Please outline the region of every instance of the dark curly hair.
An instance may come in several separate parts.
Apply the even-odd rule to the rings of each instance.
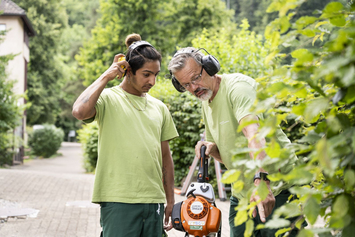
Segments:
[[[132,70],[133,75],[135,75],[137,70],[141,68],[146,62],[158,60],[161,64],[162,57],[160,53],[152,46],[147,45],[143,45],[135,48],[133,50],[129,47],[135,42],[140,41],[142,40],[140,35],[134,33],[127,36],[125,41],[126,47],[127,45],[128,50],[126,54],[126,60],[129,64]]]

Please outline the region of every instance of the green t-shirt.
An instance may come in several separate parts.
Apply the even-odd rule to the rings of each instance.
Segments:
[[[219,89],[215,97],[211,103],[205,100],[202,104],[202,111],[206,132],[206,139],[207,141],[216,143],[220,153],[223,162],[227,169],[238,169],[238,167],[234,167],[232,163],[232,150],[236,148],[236,143],[239,142],[247,143],[247,140],[242,132],[237,133],[238,126],[241,119],[250,114],[249,110],[256,98],[256,94],[257,84],[254,79],[239,73],[233,74],[223,74]],[[280,128],[278,129],[277,134],[278,141],[282,147],[284,147],[291,142],[290,141]],[[288,184],[278,185],[280,184],[272,181],[271,186],[275,196],[290,186]],[[249,179],[244,181],[245,183],[242,193],[234,194],[233,195],[238,198],[244,197],[249,188],[253,185],[253,181]],[[292,169],[292,166],[297,159],[295,155],[292,155],[289,160],[288,164],[279,172],[286,173]],[[277,172],[273,167],[268,167],[267,171],[271,174]],[[263,119],[262,115],[258,115],[259,119]],[[242,174],[244,173],[242,169]]]
[[[92,200],[93,203],[106,202],[141,203],[165,203],[165,194],[162,181],[162,161],[161,142],[173,139],[178,136],[174,123],[167,107],[159,100],[154,98],[147,94],[146,98],[133,95],[124,92],[119,86],[103,90],[95,106],[96,112],[95,120],[97,121],[99,127],[98,158],[96,169],[94,188]],[[147,102],[147,108],[143,111],[139,111],[133,107],[144,108]]]

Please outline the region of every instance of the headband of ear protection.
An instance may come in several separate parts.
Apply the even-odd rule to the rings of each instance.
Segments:
[[[139,47],[144,46],[149,46],[153,48],[155,47],[153,46],[152,46],[149,42],[141,40],[142,41],[136,41],[132,43],[129,47],[129,49],[131,49],[128,59],[127,63],[128,61],[128,64],[131,59],[131,55],[134,50]],[[126,74],[126,70],[123,75],[124,77]]]
[[[138,47],[143,46],[145,45],[150,46],[154,48],[149,42],[141,40],[142,41],[137,41],[131,44],[129,47],[131,50],[132,51]]]
[[[217,74],[220,69],[220,64],[218,60],[213,56],[208,53],[208,51],[203,48],[201,48],[196,51],[189,49],[183,50],[179,52],[176,53],[173,57],[173,58],[181,54],[189,54],[196,53],[202,49],[203,50],[209,54],[207,55],[202,57],[201,62],[203,69],[211,76]],[[173,75],[171,71],[170,71],[172,82],[172,83],[176,90],[182,93],[186,91],[186,90],[178,81]]]

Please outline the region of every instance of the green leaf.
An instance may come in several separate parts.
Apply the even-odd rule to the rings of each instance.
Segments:
[[[309,102],[304,112],[304,115],[305,121],[310,123],[311,122],[315,119],[316,116],[319,116],[320,113],[322,113],[328,109],[329,105],[328,99],[326,98],[321,98],[323,97],[312,100],[313,101]]]
[[[306,36],[309,37],[314,37],[316,35],[316,31],[311,29],[305,29],[303,30],[299,30],[299,34],[300,32],[301,34]]]
[[[245,231],[244,233],[244,237],[247,237],[252,236],[254,228],[254,224],[253,220],[251,220],[249,219],[246,223]]]
[[[343,76],[342,78],[341,76],[341,80],[344,85],[345,86],[349,86],[353,84],[355,84],[355,79],[354,77],[355,73],[355,69],[354,65],[350,65],[345,71],[345,72]]]
[[[260,183],[257,188],[258,194],[260,196],[261,200],[265,200],[269,193],[269,190],[265,182],[260,182]]]
[[[268,13],[274,12],[279,10],[280,8],[280,3],[275,1],[273,1],[268,7],[266,11]]]
[[[345,25],[346,24],[346,20],[344,15],[340,15],[330,18],[330,23],[336,26],[341,27]]]
[[[330,156],[329,152],[328,151],[328,147],[327,140],[324,138],[320,140],[319,141],[316,146],[316,149],[318,153],[318,158],[322,167],[324,167],[328,169],[331,169]]]
[[[233,185],[233,192],[235,193],[239,193],[243,190],[244,186],[244,182],[243,182],[239,180],[240,181],[235,182],[231,185]]]
[[[298,90],[294,93],[296,97],[297,96],[299,98],[306,98],[308,94],[308,93],[307,89],[303,87],[302,89]]]
[[[266,154],[272,158],[280,157],[281,152],[281,148],[278,142],[274,141],[273,141],[270,146],[268,146],[265,150]]]
[[[292,113],[296,114],[297,115],[303,115],[305,110],[306,110],[306,105],[305,103],[301,103],[301,104],[293,106],[292,109]]]
[[[238,226],[242,224],[248,220],[248,215],[246,210],[242,211],[238,211],[236,216],[234,220],[235,227],[236,226]]]
[[[317,20],[318,20],[318,18],[309,16],[304,16],[300,17],[296,22],[296,25],[297,29],[301,30],[302,29],[307,26],[313,23]]]
[[[267,221],[265,225],[266,228],[274,229],[278,229],[284,227],[288,227],[290,225],[290,221],[289,220],[281,219],[272,219],[268,221]]]
[[[315,28],[318,28],[320,26],[328,23],[328,21],[321,21],[323,22],[318,22],[315,26]]]
[[[335,214],[332,214],[330,219],[329,222],[329,227],[339,229],[341,229],[349,225],[351,221],[351,217],[348,215],[343,216],[345,217],[339,217]]]
[[[308,220],[312,225],[315,223],[320,212],[320,208],[319,204],[316,199],[311,196],[306,202],[304,208],[304,213],[306,216]]]
[[[332,211],[334,216],[336,216],[336,218],[341,218],[345,216],[348,212],[349,208],[349,203],[347,197],[344,195],[339,195],[336,199],[333,205],[332,206]]]
[[[347,103],[350,104],[354,102],[355,100],[355,85],[353,85],[347,88],[347,92],[343,100]]]
[[[295,167],[291,172],[284,177],[285,181],[287,181],[295,185],[297,184],[301,185],[306,184],[312,181],[313,179],[313,174],[308,171],[302,167]]]
[[[312,131],[310,132],[305,136],[301,138],[298,142],[303,143],[307,143],[314,144],[320,140],[321,138],[321,136],[319,134]]]
[[[301,229],[303,224],[305,220],[305,218],[303,215],[302,218],[298,219],[296,223],[295,224],[296,228]]]
[[[280,20],[280,33],[282,34],[286,32],[290,27],[291,25],[288,19],[288,17],[284,16],[285,17],[281,17]]]
[[[327,4],[325,8],[323,9],[323,13],[325,13],[329,14],[338,12],[343,9],[343,5],[341,3],[337,2],[332,2],[328,4]]]
[[[230,184],[237,181],[241,173],[241,171],[239,170],[233,169],[229,169],[231,170],[227,170],[223,175],[222,178],[222,182],[226,184]]]
[[[317,35],[313,38],[312,45],[313,47],[315,42],[321,35],[319,35],[321,34]]]
[[[355,174],[354,170],[349,169],[345,171],[344,175],[344,179],[345,185],[348,190],[354,190],[355,180]]]
[[[314,235],[312,231],[310,230],[302,229],[297,236],[298,237],[314,237]]]
[[[278,230],[275,234],[275,236],[279,236],[287,232],[292,230],[290,226],[289,228],[283,228]]]
[[[294,51],[291,54],[292,57],[298,59],[296,63],[298,65],[302,64],[306,62],[311,62],[313,59],[313,54],[306,49],[298,49]]]
[[[302,214],[300,209],[297,203],[290,202],[292,203],[287,203],[275,210],[275,215],[277,215],[277,217],[282,216],[286,217],[284,218],[289,218],[301,215]]]

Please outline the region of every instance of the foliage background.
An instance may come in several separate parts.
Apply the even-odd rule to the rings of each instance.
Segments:
[[[36,156],[39,156],[45,158],[49,158],[54,155],[56,154],[56,153],[59,149],[63,140],[64,134],[63,130],[60,128],[55,127],[54,125],[48,124],[44,124],[43,127],[38,129],[34,130],[29,138],[29,145],[31,148],[31,153]]]
[[[58,0],[13,0],[25,9],[35,29],[40,34],[30,40],[31,60],[29,67],[29,101],[32,105],[28,112],[28,124],[45,123],[56,124],[66,132],[79,129],[82,124],[71,116],[71,106],[78,95],[110,65],[115,54],[126,51],[124,40],[127,35],[134,32],[141,34],[142,38],[151,42],[163,55],[162,72],[150,94],[164,101],[170,110],[181,136],[171,142],[176,172],[176,185],[180,185],[193,159],[193,148],[203,130],[198,101],[190,95],[176,93],[169,80],[163,80],[169,59],[178,48],[188,46],[203,47],[221,61],[221,73],[240,72],[257,79],[260,85],[255,112],[269,115],[261,124],[260,133],[269,139],[266,150],[270,157],[261,163],[241,159],[236,165],[248,167],[246,176],[251,176],[258,167],[269,164],[280,165],[286,151],[280,148],[272,136],[279,123],[294,143],[289,149],[296,152],[300,160],[291,173],[283,177],[271,175],[271,179],[294,183],[299,186],[291,189],[292,194],[301,197],[276,211],[275,218],[259,228],[284,227],[278,234],[284,234],[291,228],[284,217],[299,215],[313,225],[318,215],[325,219],[326,227],[319,229],[310,228],[301,230],[300,236],[328,236],[339,235],[350,236],[355,231],[354,190],[355,185],[354,142],[354,83],[354,2],[343,0],[338,1],[322,0],[305,1],[301,0],[230,0],[230,10],[225,7],[225,1],[215,0],[170,0],[166,1],[150,0],[145,1],[121,0]],[[85,145],[86,167],[91,173],[95,165],[96,127],[84,126],[78,137]],[[237,223],[247,222],[246,236],[250,235],[252,228],[250,213],[254,205],[245,200],[241,204]],[[237,191],[242,184],[238,172],[234,170],[224,174],[224,182],[232,184]],[[6,129],[14,126],[13,121],[1,117],[0,122]],[[18,108],[12,107],[13,102],[9,100],[4,106],[15,114]],[[9,85],[5,83],[0,85],[0,91],[10,94]],[[244,156],[248,150],[244,149],[235,152],[235,158]],[[0,149],[11,156],[7,149],[10,143],[2,143]],[[5,66],[9,57],[1,57],[0,67]],[[258,191],[263,196],[265,187],[261,185]],[[115,81],[107,86],[117,85],[120,81]],[[0,73],[0,81],[6,76]]]
[[[272,72],[264,78],[259,78],[260,88],[258,94],[258,99],[253,112],[269,115],[261,123],[260,134],[270,139],[265,149],[268,155],[261,163],[242,158],[250,149],[236,149],[234,157],[236,167],[244,166],[247,171],[243,174],[250,179],[258,168],[273,164],[277,168],[281,168],[287,153],[291,150],[295,151],[300,161],[288,175],[270,174],[270,180],[288,182],[296,185],[290,189],[291,193],[299,198],[277,209],[272,219],[263,225],[259,225],[255,228],[281,228],[276,235],[284,235],[293,228],[300,228],[304,218],[310,225],[314,225],[319,215],[326,221],[325,227],[302,229],[298,236],[352,236],[355,230],[354,215],[355,194],[354,149],[354,104],[355,100],[354,87],[354,48],[355,24],[353,16],[355,8],[354,2],[344,5],[339,2],[331,2],[318,14],[293,19],[301,3],[294,1],[281,2],[274,0],[266,11],[278,13],[277,18],[269,23],[265,31],[265,38],[271,42],[270,52],[265,61],[273,67]],[[281,121],[285,122],[289,117],[301,125],[297,129],[298,137],[292,147],[281,149],[275,138],[275,130]],[[255,204],[248,203],[252,190],[250,190],[249,195],[240,201],[235,222],[238,225],[245,222],[247,227],[245,236],[250,236],[254,228],[251,216]],[[240,172],[236,169],[228,172],[224,177],[225,182],[233,184],[234,189],[238,191],[243,185]],[[265,199],[267,192],[264,185],[260,185],[256,190]],[[284,218],[300,216],[297,222],[292,224]],[[285,57],[292,57],[290,63],[286,64]],[[297,127],[290,125],[291,130]]]

